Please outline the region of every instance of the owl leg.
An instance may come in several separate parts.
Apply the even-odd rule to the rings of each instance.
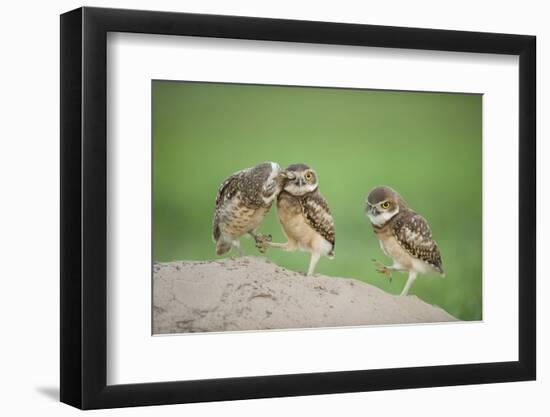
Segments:
[[[274,248],[278,248],[283,250],[288,251],[294,250],[294,247],[288,242],[284,243],[280,243],[272,242],[266,240],[266,241],[263,242],[263,244],[266,248],[269,247]]]
[[[409,271],[409,275],[407,281],[403,290],[401,293],[401,296],[405,296],[407,295],[410,288],[416,279],[417,277],[417,273],[412,271]]]
[[[292,251],[296,249],[296,243],[289,241],[285,243],[281,243],[271,242],[271,235],[259,235],[256,241],[256,246],[261,253],[265,253],[268,248],[276,248],[281,249],[287,251]]]
[[[233,242],[232,240],[232,246],[237,252],[239,257],[245,256],[240,246],[240,242],[238,240],[234,240]]]
[[[316,252],[312,252],[311,255],[310,263],[309,268],[307,274],[308,276],[312,276],[314,272],[315,267],[318,262],[320,258],[320,254]]]

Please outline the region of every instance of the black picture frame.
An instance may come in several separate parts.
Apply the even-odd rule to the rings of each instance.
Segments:
[[[61,15],[61,310],[61,401],[82,409],[89,409],[336,393],[532,380],[536,378],[536,167],[535,111],[536,103],[536,38],[532,36],[288,20],[244,17],[111,9],[84,7]],[[506,362],[315,373],[119,385],[107,385],[107,303],[107,172],[106,49],[108,32],[122,32],[328,44],[517,55],[519,62],[519,361]]]

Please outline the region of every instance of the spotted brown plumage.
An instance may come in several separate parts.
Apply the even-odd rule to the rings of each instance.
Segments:
[[[227,200],[232,198],[236,193],[238,189],[237,183],[237,179],[243,171],[239,171],[238,173],[232,175],[225,180],[220,187],[217,194],[215,202],[215,211],[213,223],[213,239],[216,243],[220,237],[221,233],[219,225],[220,223],[220,209],[223,203]]]
[[[333,255],[335,244],[335,239],[334,222],[328,204],[317,189],[315,192],[304,195],[299,201],[304,215],[309,225],[320,234],[329,242],[332,244],[332,248],[331,252]]]
[[[441,256],[437,244],[433,239],[431,230],[426,220],[421,216],[411,210],[405,210],[394,217],[391,222],[391,229],[394,236],[405,250],[413,256],[433,266],[438,272],[443,273]]]
[[[246,233],[254,235],[256,229],[260,224],[269,210],[280,191],[282,186],[282,179],[279,175],[281,170],[278,164],[271,162],[267,162],[234,173],[223,182],[219,189],[216,197],[212,236],[216,244],[216,251],[218,255],[228,252],[232,246],[239,251],[239,238]]]

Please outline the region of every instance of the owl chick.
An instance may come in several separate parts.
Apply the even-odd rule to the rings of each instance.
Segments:
[[[437,272],[443,275],[442,259],[437,244],[433,239],[429,225],[424,218],[409,208],[399,194],[389,187],[381,186],[375,188],[369,193],[366,203],[366,213],[372,224],[373,230],[379,240],[380,246],[385,255],[393,259],[394,263],[392,266],[385,266],[377,262],[378,272],[386,274],[391,278],[392,271],[408,272],[408,279],[401,295],[407,295],[410,288],[419,273]]]
[[[259,239],[255,232],[274,202],[281,190],[283,181],[280,166],[274,162],[266,162],[251,168],[245,169],[235,173],[225,180],[219,189],[216,199],[213,223],[213,238],[216,243],[216,254],[221,255],[226,253],[233,247],[242,255],[240,248],[240,237],[247,234]]]
[[[268,247],[280,248],[287,251],[303,250],[311,253],[311,257],[307,275],[313,275],[315,267],[321,255],[328,256],[331,260],[334,256],[335,240],[334,223],[327,202],[320,193],[318,187],[318,178],[316,172],[305,164],[292,164],[281,174],[286,178],[282,190],[277,199],[277,213],[284,232],[288,240],[286,243],[275,243],[261,239],[257,243],[258,248],[263,252]]]

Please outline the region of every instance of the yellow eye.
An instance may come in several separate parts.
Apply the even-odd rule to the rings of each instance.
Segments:
[[[381,206],[384,209],[389,209],[391,205],[392,204],[388,201],[386,201],[382,203]]]
[[[307,172],[304,176],[304,177],[306,180],[307,181],[311,181],[313,178],[313,174],[311,172]]]

